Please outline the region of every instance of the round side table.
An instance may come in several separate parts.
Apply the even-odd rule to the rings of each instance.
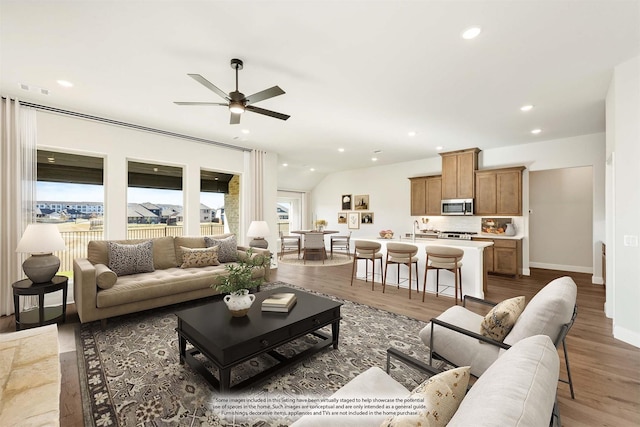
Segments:
[[[14,300],[16,329],[17,330],[56,323],[60,321],[65,322],[66,314],[66,305],[68,285],[68,278],[57,274],[50,282],[35,284],[29,279],[21,280],[12,284]],[[27,310],[20,313],[19,296],[34,296],[38,295],[38,308]],[[44,307],[44,295],[62,290],[62,306]]]

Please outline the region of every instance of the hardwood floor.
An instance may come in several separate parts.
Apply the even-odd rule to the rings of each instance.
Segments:
[[[552,279],[569,274],[578,286],[578,317],[566,340],[574,384],[576,399],[571,399],[568,385],[559,382],[558,394],[563,426],[640,426],[640,349],[612,338],[612,321],[604,316],[604,287],[590,284],[591,275],[538,269],[532,269],[531,276],[515,279],[490,275],[486,299],[497,301],[523,294],[528,300]],[[384,295],[380,283],[375,283],[375,290],[371,291],[371,284],[358,279],[350,286],[351,265],[332,267],[306,267],[281,264],[278,269],[272,272],[272,279],[297,285],[418,319],[426,322],[454,304],[452,298],[428,294],[425,302],[412,291],[413,298],[409,301],[407,289],[388,286]],[[74,330],[78,325],[77,315],[71,304],[67,323],[60,328],[62,376],[61,426],[83,426],[75,347]],[[13,316],[0,318],[0,332],[15,330]],[[561,363],[561,376],[565,376],[564,363]],[[561,349],[558,354],[563,357]]]

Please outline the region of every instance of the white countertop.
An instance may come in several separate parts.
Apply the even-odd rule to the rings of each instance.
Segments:
[[[492,246],[492,242],[455,239],[422,238],[417,238],[414,240],[410,238],[399,238],[387,239],[376,237],[369,237],[357,238],[357,237],[352,240],[374,240],[383,243],[388,242],[405,243],[414,244],[418,246],[434,245],[435,246],[446,246],[462,248],[482,248]]]
[[[472,236],[474,237],[481,238],[502,239],[512,239],[519,240],[524,238],[524,236],[522,235],[515,235],[511,236],[503,234],[481,233],[477,233],[479,234]]]

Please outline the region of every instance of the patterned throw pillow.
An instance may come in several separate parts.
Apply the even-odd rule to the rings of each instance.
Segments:
[[[466,393],[470,372],[470,366],[465,366],[445,371],[426,380],[412,391],[408,399],[413,400],[419,398],[424,400],[424,407],[418,410],[412,415],[398,415],[387,418],[380,427],[412,427],[416,426],[433,427],[446,426],[457,410]]]
[[[505,300],[496,305],[484,318],[481,324],[481,334],[486,337],[502,342],[514,325],[516,321],[524,309],[525,305],[525,296],[520,296]]]
[[[205,243],[207,247],[219,246],[218,253],[218,259],[220,263],[234,262],[238,261],[236,236],[233,235],[223,239],[215,239],[209,236],[205,236]]]
[[[153,242],[150,240],[137,244],[128,245],[112,242],[108,242],[108,246],[109,262],[108,267],[119,276],[141,273],[154,272],[153,253]]]
[[[218,260],[218,246],[214,246],[209,248],[193,248],[181,247],[183,255],[183,261],[180,268],[201,267],[208,266],[216,266],[220,264]]]

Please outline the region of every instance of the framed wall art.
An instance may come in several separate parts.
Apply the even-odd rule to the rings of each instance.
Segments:
[[[372,212],[361,212],[360,215],[360,223],[363,224],[373,224],[374,217],[374,213]]]
[[[348,228],[351,229],[359,229],[360,227],[360,214],[357,212],[349,212],[347,214]]]
[[[356,210],[368,210],[369,208],[369,195],[356,195],[354,198],[354,205],[353,209]]]
[[[352,208],[352,195],[342,195],[341,202],[341,209],[344,210],[351,210]]]
[[[347,224],[347,213],[345,212],[339,212],[338,215],[338,224]]]

